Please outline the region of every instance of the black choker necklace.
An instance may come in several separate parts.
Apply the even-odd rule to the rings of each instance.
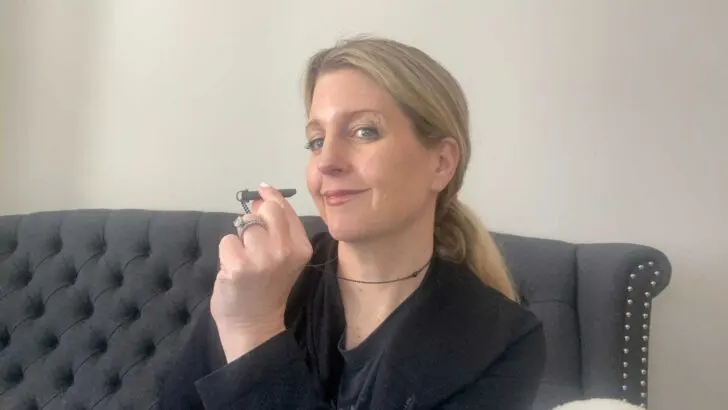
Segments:
[[[364,281],[353,279],[348,278],[340,276],[335,276],[339,279],[346,281],[363,284],[385,284],[397,282],[415,278],[431,263],[431,258],[427,263],[417,270],[410,274],[404,277],[396,279],[381,281]]]

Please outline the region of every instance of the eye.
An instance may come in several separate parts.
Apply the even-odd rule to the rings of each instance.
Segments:
[[[357,128],[355,131],[355,136],[359,138],[368,139],[375,139],[379,137],[381,135],[376,127],[360,127],[362,128]]]
[[[315,152],[320,151],[323,146],[323,138],[318,137],[320,138],[314,138],[308,141],[305,145],[305,149],[310,150],[308,151]]]

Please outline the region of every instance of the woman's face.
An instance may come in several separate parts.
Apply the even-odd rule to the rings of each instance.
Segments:
[[[394,99],[365,75],[351,68],[325,74],[318,78],[312,100],[306,134],[311,154],[307,169],[307,186],[332,236],[341,241],[352,242],[366,240],[401,231],[417,223],[427,223],[432,225],[437,194],[446,187],[456,168],[458,157],[457,143],[451,138],[445,138],[435,147],[426,148],[418,139],[409,120],[398,107]]]

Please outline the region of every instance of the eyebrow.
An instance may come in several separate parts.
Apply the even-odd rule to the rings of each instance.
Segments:
[[[347,111],[339,113],[334,117],[338,119],[341,118],[348,120],[366,114],[375,115],[379,119],[383,118],[381,112],[371,109],[361,109],[359,110]],[[320,122],[316,119],[311,119],[306,125],[305,129],[308,130],[315,126],[320,126]]]

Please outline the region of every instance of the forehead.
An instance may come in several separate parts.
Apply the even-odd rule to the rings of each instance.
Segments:
[[[354,69],[343,69],[324,74],[317,79],[312,99],[309,117],[323,119],[333,116],[341,112],[365,111],[370,110],[385,113],[397,109],[396,103],[389,93],[364,74]]]

